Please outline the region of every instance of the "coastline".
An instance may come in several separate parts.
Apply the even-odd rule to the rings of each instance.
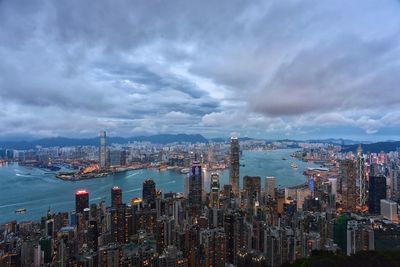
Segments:
[[[177,170],[168,170],[164,171],[153,165],[151,168],[143,168],[136,171],[115,173],[107,177],[77,180],[73,181],[56,178],[52,175],[47,175],[40,169],[33,168],[28,169],[23,166],[10,164],[0,169],[0,177],[4,183],[14,183],[14,188],[2,187],[0,191],[0,212],[1,218],[0,223],[15,219],[19,221],[28,220],[34,220],[45,214],[50,206],[52,211],[57,212],[69,211],[74,209],[74,193],[78,190],[84,188],[90,192],[90,201],[96,202],[100,198],[109,203],[110,199],[110,188],[115,185],[122,187],[124,201],[129,202],[132,198],[141,196],[142,181],[151,177],[156,183],[156,187],[163,192],[184,192],[184,181],[186,176]],[[270,153],[261,153],[253,151],[244,151],[241,163],[246,165],[240,169],[240,183],[242,188],[242,177],[246,175],[253,176],[260,176],[263,188],[266,176],[275,176],[277,180],[277,188],[285,188],[304,184],[307,177],[303,175],[302,170],[315,165],[313,164],[308,165],[303,162],[299,162],[299,170],[293,170],[290,166],[290,160],[284,161],[282,157],[288,157],[295,150],[291,149],[283,149]],[[229,183],[229,169],[217,170],[220,175],[220,181],[221,185]],[[210,182],[209,175],[214,171],[208,168],[204,181],[204,190],[209,191]],[[15,214],[16,208],[27,208],[26,214]],[[63,169],[72,172],[73,170]]]

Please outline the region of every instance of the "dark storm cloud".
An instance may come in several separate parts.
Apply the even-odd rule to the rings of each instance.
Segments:
[[[372,1],[254,1],[250,2],[238,1],[92,1],[0,1],[0,126],[7,129],[2,136],[25,133],[39,136],[72,134],[79,135],[92,135],[104,128],[115,134],[127,135],[162,132],[182,132],[224,135],[234,131],[252,135],[267,136],[303,133],[316,126],[329,128],[350,127],[372,134],[386,127],[394,129],[400,126],[394,122],[399,116],[399,85],[400,56],[398,36],[400,32],[399,4],[395,1],[380,2]]]
[[[400,73],[400,62],[393,62],[393,58],[398,57],[399,45],[397,34],[384,40],[378,40],[365,41],[349,36],[344,36],[330,44],[319,43],[298,53],[292,61],[281,65],[272,79],[259,89],[254,92],[250,100],[255,110],[272,116],[291,115],[312,112],[342,111],[352,109],[366,109],[385,106],[389,108],[395,108],[400,102],[400,94],[398,86],[400,78],[396,73]],[[258,97],[263,94],[263,101]]]

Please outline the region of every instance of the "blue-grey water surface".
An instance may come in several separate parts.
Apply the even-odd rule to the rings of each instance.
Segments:
[[[134,197],[141,197],[142,181],[151,177],[156,183],[156,187],[163,192],[183,192],[185,175],[175,171],[159,171],[152,169],[137,170],[114,174],[106,177],[72,182],[59,180],[51,174],[45,174],[45,170],[26,168],[17,164],[11,164],[0,167],[0,224],[16,219],[20,221],[27,220],[38,220],[45,215],[49,207],[54,211],[74,211],[74,194],[77,189],[88,189],[90,196],[90,202],[99,203],[103,198],[109,205],[110,201],[110,188],[115,185],[122,187],[123,192],[123,200],[127,202]],[[302,174],[305,168],[313,165],[291,158],[290,154],[295,150],[286,149],[260,152],[244,151],[241,160],[245,166],[240,168],[241,185],[243,176],[247,175],[256,176],[261,176],[263,185],[265,176],[276,176],[278,187],[293,186],[304,182],[305,178]],[[220,171],[221,177],[221,188],[229,181],[229,170]],[[205,188],[208,192],[210,180],[210,173],[205,173]],[[16,208],[26,208],[27,212],[23,214],[15,214]],[[293,161],[300,167],[293,170],[290,166]],[[281,160],[284,156],[288,160]]]

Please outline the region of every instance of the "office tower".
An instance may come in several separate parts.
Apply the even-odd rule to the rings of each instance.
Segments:
[[[108,154],[109,156],[109,163],[110,167],[116,167],[121,166],[121,158],[122,152],[119,150],[117,150],[113,149],[115,150],[110,150]]]
[[[272,176],[267,176],[265,180],[265,195],[266,197],[270,196],[273,199],[275,199],[275,194],[276,182],[276,178]]]
[[[386,219],[393,221],[398,219],[398,210],[397,203],[393,201],[384,199],[381,199],[380,202],[381,215]]]
[[[122,204],[122,189],[120,187],[116,186],[115,185],[112,189],[111,187],[111,205],[112,207],[116,207]]]
[[[143,182],[142,195],[143,201],[148,204],[155,204],[156,196],[156,186],[155,182],[151,179],[148,179]]]
[[[88,191],[84,190],[78,190],[75,194],[75,198],[76,202],[75,209],[76,213],[83,213],[84,209],[88,208],[89,206],[89,195]]]
[[[219,193],[220,189],[219,174],[215,173],[213,173],[211,174],[210,193],[210,206],[213,207],[219,207]]]
[[[356,208],[357,193],[356,182],[357,177],[356,166],[355,162],[352,160],[345,160],[340,162],[339,176],[340,186],[339,184],[342,200],[342,205],[344,210],[354,211]]]
[[[126,226],[125,221],[125,215],[126,207],[125,203],[113,208],[111,210],[111,233],[113,242],[122,243],[120,244],[127,243],[128,241],[128,235]]]
[[[189,204],[191,211],[191,215],[194,217],[199,217],[201,214],[202,208],[203,186],[203,175],[201,165],[198,161],[193,161],[192,166],[190,170],[188,180],[189,178],[189,197],[188,195]]]
[[[243,179],[243,194],[245,205],[248,210],[254,210],[255,204],[259,202],[259,198],[261,190],[261,178],[258,176],[253,177],[249,176],[245,176]]]
[[[360,143],[358,147],[357,152],[357,174],[358,194],[358,204],[361,208],[362,207],[366,204],[366,185],[365,166],[364,162],[363,151]]]
[[[106,138],[106,133],[105,131],[101,131],[100,134],[100,142],[99,157],[100,167],[101,169],[105,169],[107,166],[107,155]]]
[[[230,150],[230,178],[229,182],[232,187],[232,190],[236,197],[237,195],[238,197],[240,188],[239,183],[239,172],[240,164],[239,166],[240,153],[239,142],[237,137],[231,137]]]
[[[369,213],[372,214],[380,214],[380,200],[386,198],[386,177],[382,176],[370,176],[369,179],[369,190],[368,205]]]

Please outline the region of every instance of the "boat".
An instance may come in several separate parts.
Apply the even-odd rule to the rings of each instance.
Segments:
[[[189,168],[185,168],[180,171],[182,172],[180,173],[185,174],[189,173],[190,169]]]
[[[18,208],[20,209],[16,209],[15,212],[17,214],[22,214],[26,212],[26,209],[24,208]]]
[[[282,160],[287,160],[287,158],[283,157]]]
[[[297,169],[298,167],[298,165],[294,163],[292,163],[291,166],[293,169]]]

